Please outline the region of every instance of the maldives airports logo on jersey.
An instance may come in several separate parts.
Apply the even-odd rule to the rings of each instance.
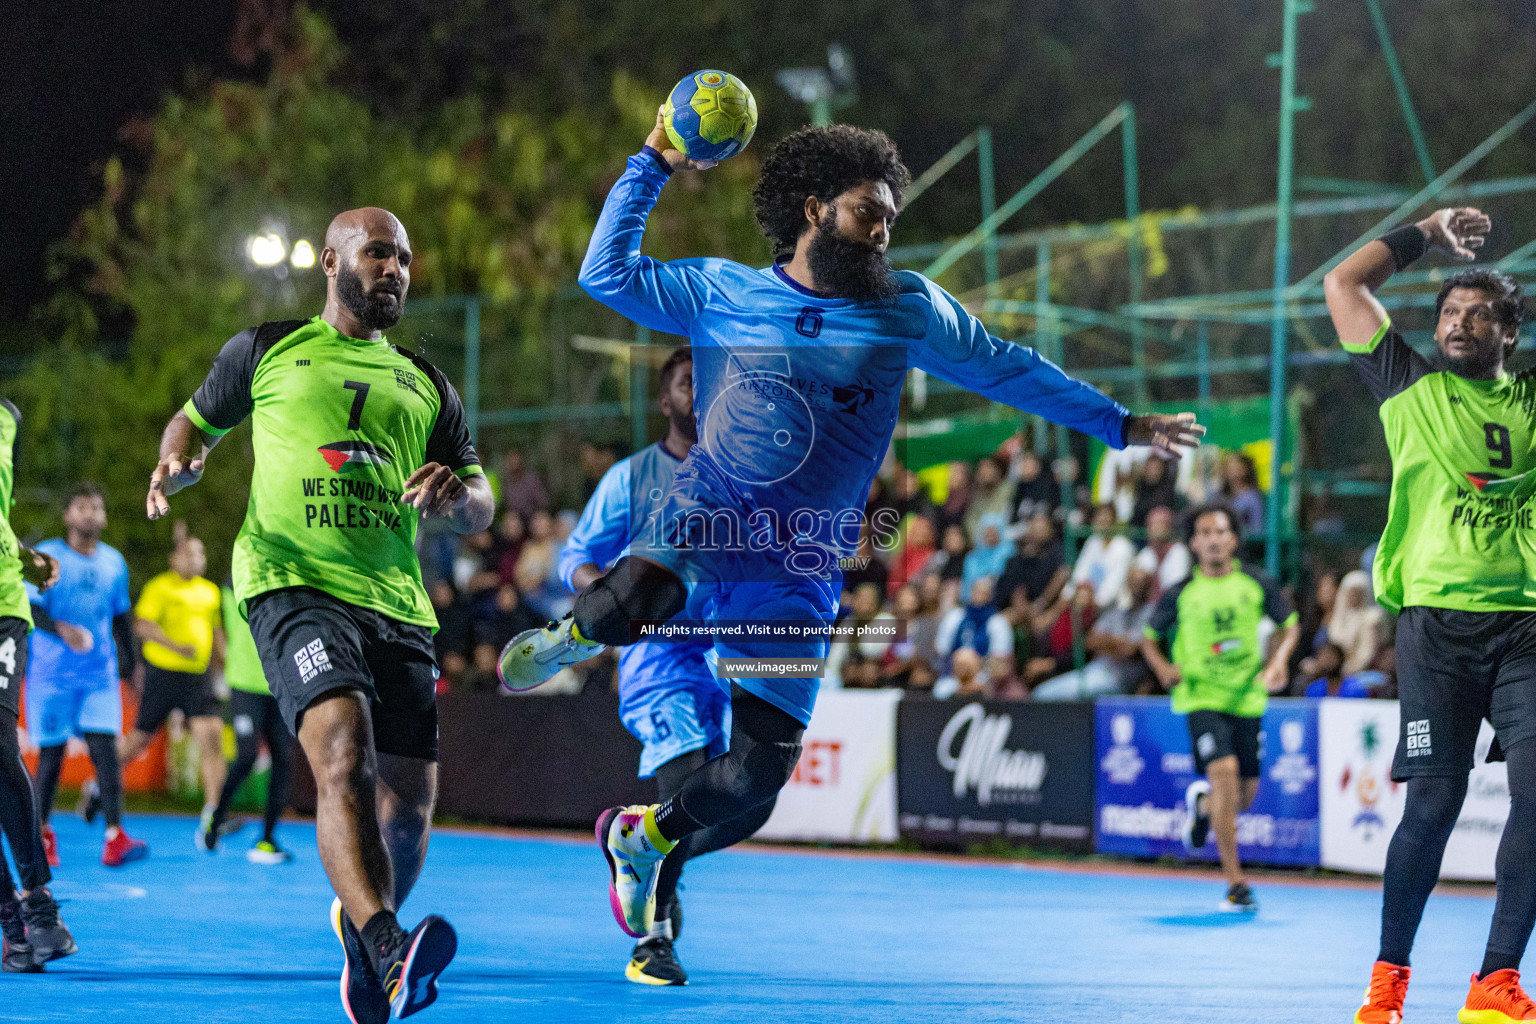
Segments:
[[[392,458],[387,452],[367,442],[359,441],[341,441],[321,446],[317,449],[332,470],[339,473],[347,466],[360,464],[386,466],[392,464]]]

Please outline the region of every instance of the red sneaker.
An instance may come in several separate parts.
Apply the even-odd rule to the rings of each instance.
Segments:
[[[114,836],[108,839],[103,847],[102,862],[105,866],[118,867],[130,862],[145,858],[148,853],[147,843],[130,838],[120,827]]]
[[[61,863],[58,852],[56,835],[52,827],[44,823],[41,827],[41,837],[47,863],[51,867],[59,867]]]
[[[1461,1024],[1516,1024],[1520,1022],[1536,1021],[1536,1004],[1524,991],[1520,984],[1520,973],[1512,968],[1492,972],[1483,978],[1473,975],[1466,1003],[1457,1016]]]
[[[1354,1019],[1355,1024],[1401,1024],[1403,1017],[1402,1013],[1411,971],[1409,967],[1393,965],[1384,961],[1377,961],[1373,966],[1372,975],[1365,1002],[1356,1013]]]

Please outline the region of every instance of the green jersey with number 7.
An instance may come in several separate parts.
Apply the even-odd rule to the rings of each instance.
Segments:
[[[247,514],[234,546],[233,577],[241,611],[252,596],[278,589],[305,585],[400,621],[435,628],[436,619],[424,589],[414,545],[419,513],[401,500],[407,478],[426,462],[441,463],[462,478],[482,473],[459,397],[440,371],[425,360],[384,340],[347,338],[319,316],[310,320],[267,323],[234,336],[224,347],[207,378],[184,408],[189,419],[207,434],[220,437],[250,415],[255,459]]]

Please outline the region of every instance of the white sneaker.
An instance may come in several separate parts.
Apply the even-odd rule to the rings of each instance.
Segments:
[[[596,837],[607,861],[610,874],[610,905],[616,920],[628,935],[638,938],[647,936],[654,921],[656,889],[661,862],[673,846],[657,833],[652,835],[646,826],[647,805],[610,808],[601,815],[596,824]]]
[[[518,693],[536,688],[563,669],[601,654],[606,649],[605,645],[584,640],[576,634],[573,616],[568,613],[564,618],[537,629],[524,630],[505,645],[498,660],[498,675],[501,691],[509,693]]]
[[[1208,808],[1210,785],[1206,779],[1197,779],[1188,786],[1185,796],[1186,816],[1182,836],[1185,848],[1192,852],[1204,847],[1209,839],[1210,827],[1210,820]]]

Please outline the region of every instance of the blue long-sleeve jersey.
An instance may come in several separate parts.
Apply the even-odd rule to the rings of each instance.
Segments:
[[[608,197],[583,263],[579,282],[592,296],[642,325],[691,338],[694,361],[694,399],[700,436],[678,479],[702,480],[713,495],[709,508],[739,510],[743,516],[729,545],[739,551],[751,549],[750,535],[789,537],[834,558],[853,553],[870,484],[887,450],[897,420],[906,371],[915,367],[989,398],[1095,436],[1115,448],[1123,447],[1128,410],[1098,390],[1071,378],[1031,348],[996,339],[945,290],[916,272],[896,271],[899,293],[890,303],[824,297],[801,286],[776,265],[757,270],[722,258],[658,261],[640,252],[645,222],[670,174],[658,155],[648,149],[632,157]],[[681,547],[723,546],[718,538],[703,546],[687,531]],[[828,579],[832,566],[803,574]]]
[[[671,487],[681,461],[659,442],[615,464],[603,476],[559,554],[558,573],[563,583],[575,592],[574,573],[582,564],[592,563],[605,570],[630,551],[644,555],[648,520],[661,506]],[[643,642],[621,648],[619,672],[621,702],[627,703],[635,696],[659,687],[715,688],[718,684],[705,661],[706,643]]]

